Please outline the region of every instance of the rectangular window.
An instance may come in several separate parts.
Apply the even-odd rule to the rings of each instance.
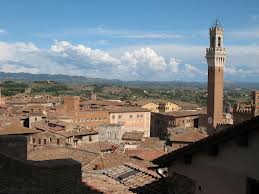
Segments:
[[[115,119],[115,115],[114,116],[113,114],[112,119]]]
[[[58,137],[57,139],[57,145],[61,144],[60,143],[60,139]]]
[[[133,115],[129,115],[129,118],[133,118]]]
[[[35,143],[35,138],[33,138],[33,143]]]
[[[47,140],[45,138],[44,141],[44,145],[46,145]]]
[[[123,117],[120,115],[117,117],[120,119]]]
[[[41,139],[38,139],[38,143],[41,144]]]

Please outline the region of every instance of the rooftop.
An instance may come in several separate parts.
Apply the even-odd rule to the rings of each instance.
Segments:
[[[228,128],[218,132],[205,138],[198,141],[189,145],[176,150],[172,152],[162,156],[159,158],[154,160],[153,162],[161,167],[166,167],[170,166],[173,161],[177,159],[182,158],[186,153],[191,154],[193,154],[204,151],[208,151],[208,148],[213,145],[218,144],[219,144],[243,137],[248,137],[248,134],[254,131],[259,131],[259,116],[258,116],[251,119],[237,125]]]
[[[150,110],[144,108],[134,107],[121,107],[117,108],[118,107],[109,109],[109,112],[112,113],[120,113],[135,112],[150,112]]]
[[[0,135],[11,135],[28,134],[38,133],[41,132],[35,129],[32,129],[21,126],[20,123],[14,124],[16,123],[12,123],[10,124],[0,128]]]
[[[127,140],[138,141],[142,141],[144,133],[143,135],[143,132],[133,131],[131,132],[125,132],[122,137],[122,140]]]
[[[163,179],[156,173],[140,167],[136,165],[130,163],[126,163],[122,165],[120,165],[115,167],[102,170],[99,173],[107,176],[121,184],[125,186],[131,191],[135,193],[167,193],[167,187],[164,181],[166,179]]]
[[[199,112],[197,111],[188,111],[184,110],[186,111],[174,111],[162,113],[161,114],[168,116],[179,117],[183,117],[194,116],[198,116]]]
[[[170,141],[177,142],[181,142],[192,143],[200,140],[208,136],[204,134],[196,131],[190,130],[186,130],[188,131],[184,131],[180,133],[171,133],[170,136]]]

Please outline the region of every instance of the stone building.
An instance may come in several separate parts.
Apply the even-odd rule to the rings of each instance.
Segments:
[[[124,129],[129,132],[132,131],[136,131],[143,132],[145,138],[146,137],[150,137],[150,117],[151,115],[149,110],[143,108],[133,107],[120,107],[118,108],[113,108],[109,109],[109,113],[110,121],[111,124],[122,124],[124,125]]]
[[[121,143],[123,134],[126,132],[123,124],[108,124],[104,125],[100,125],[98,128],[99,137],[99,141],[108,141],[112,143],[119,144]]]
[[[74,124],[60,121],[43,120],[38,122],[33,123],[33,128],[34,128],[41,132],[37,134],[30,135],[30,139],[29,143],[35,147],[38,146],[76,146],[82,143],[93,143],[98,141],[98,133],[96,130],[90,129],[85,128],[85,127]]]
[[[259,91],[252,91],[251,95],[252,97],[251,102],[249,103],[239,103],[239,102],[235,104],[233,111],[233,123],[236,124],[240,123],[253,117],[257,116],[259,113]]]
[[[151,136],[154,137],[159,137],[162,139],[166,139],[166,138],[168,134],[168,129],[177,127],[188,128],[192,128],[196,127],[196,129],[199,125],[199,115],[198,117],[199,112],[197,111],[171,111],[173,112],[161,113],[152,113],[151,118]]]
[[[151,111],[151,112],[160,113],[166,112],[177,111],[181,109],[181,107],[179,107],[176,103],[170,102],[148,102],[150,103],[146,102],[148,103],[142,103],[141,107],[144,108],[145,108]]]
[[[167,167],[168,169],[169,187],[169,193],[173,193],[178,194],[182,193],[201,194],[199,193],[208,194],[257,194],[259,190],[259,157],[258,153],[259,145],[259,116],[256,117],[242,123],[221,131],[201,140],[170,153],[162,156],[154,161],[153,162],[162,168]]]

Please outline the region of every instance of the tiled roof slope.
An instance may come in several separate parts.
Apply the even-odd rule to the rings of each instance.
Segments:
[[[101,172],[105,175],[119,182],[123,185],[129,188],[129,190],[135,193],[161,193],[159,194],[167,193],[167,188],[164,179],[162,179],[159,175],[152,171],[143,168],[139,168],[139,167],[130,163],[126,163],[122,165],[121,165],[111,168],[102,170]]]
[[[172,133],[171,132],[170,139],[171,141],[178,142],[183,142],[190,143],[198,141],[208,136],[199,132],[193,131],[185,131],[187,132],[177,133],[179,134],[175,133],[176,134]]]
[[[189,153],[187,154],[192,154],[203,151],[207,151],[209,147],[209,146],[226,142],[249,134],[254,131],[255,131],[259,132],[259,116],[258,116],[239,124],[223,130],[210,136],[187,146],[181,148],[177,150],[162,156],[159,158],[154,160],[153,162],[161,167],[168,167],[175,160],[184,156],[184,154]]]

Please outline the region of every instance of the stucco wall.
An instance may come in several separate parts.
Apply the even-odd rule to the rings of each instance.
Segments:
[[[259,133],[255,134],[250,134],[249,143],[248,147],[239,147],[235,141],[220,144],[219,150],[219,154],[216,156],[209,156],[205,151],[199,154],[195,154],[192,160],[192,164],[189,165],[180,160],[176,161],[169,169],[169,177],[175,172],[182,175],[186,176],[190,178],[196,182],[196,194],[240,194],[246,194],[246,178],[249,177],[254,179],[259,180],[259,156],[258,152],[259,148]]]
[[[110,113],[110,123],[115,124],[124,124],[124,127],[126,131],[139,131],[144,133],[144,137],[150,137],[150,124],[151,116],[150,112],[126,112],[128,113],[122,112],[124,113]]]

